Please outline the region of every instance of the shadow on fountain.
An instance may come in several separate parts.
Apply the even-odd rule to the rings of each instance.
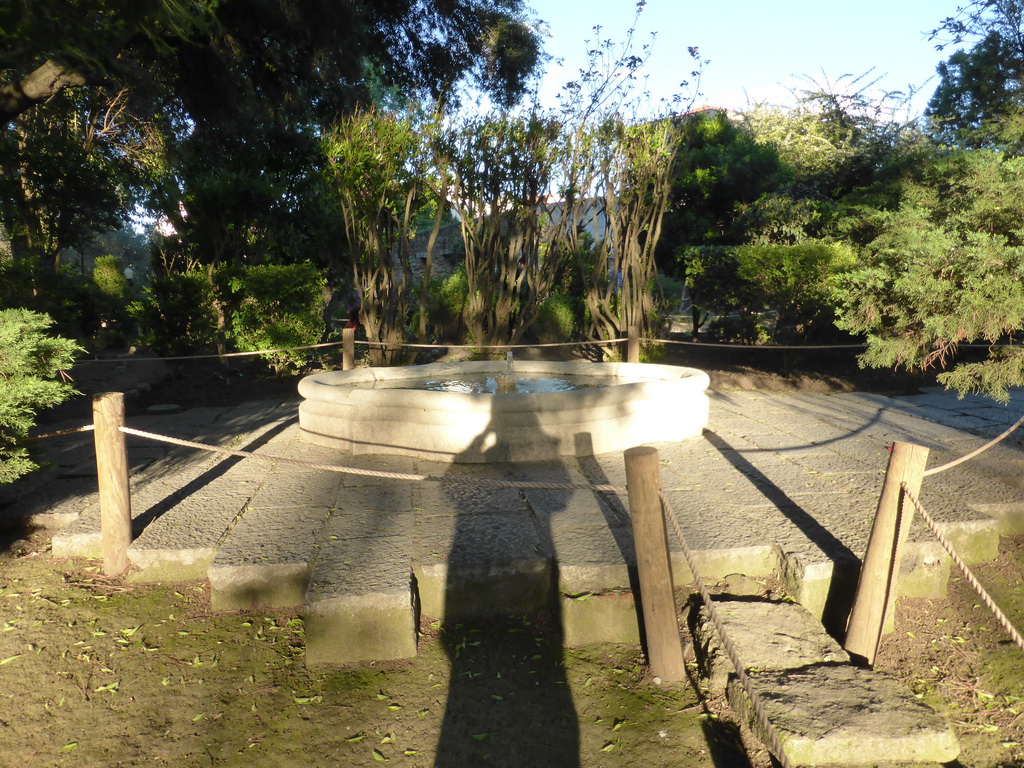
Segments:
[[[439,768],[486,766],[573,768],[579,765],[579,728],[565,669],[561,617],[550,520],[557,507],[535,515],[517,489],[484,489],[485,493],[466,492],[466,486],[445,486],[445,495],[453,516],[440,639],[451,664],[450,682],[435,764]],[[493,421],[466,452],[485,456],[490,466],[452,464],[451,475],[477,474],[489,478],[504,476],[501,462],[508,457],[508,447]],[[530,425],[543,433],[536,420]]]

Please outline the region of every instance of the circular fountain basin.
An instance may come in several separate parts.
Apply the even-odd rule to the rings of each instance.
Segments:
[[[313,374],[300,381],[299,423],[305,440],[355,453],[398,454],[449,462],[520,462],[612,452],[647,443],[675,441],[700,435],[708,421],[707,373],[691,368],[649,364],[515,361],[513,371],[528,391],[531,380],[561,380],[579,388],[555,391],[471,392],[402,388],[426,381],[479,379],[497,376],[505,371],[505,361],[459,362],[388,368],[371,368]]]

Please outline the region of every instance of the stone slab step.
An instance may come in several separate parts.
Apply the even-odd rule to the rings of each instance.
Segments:
[[[914,697],[904,684],[885,674],[851,666],[847,654],[808,612],[796,604],[763,601],[715,600],[715,606],[731,642],[748,675],[779,744],[792,765],[940,764],[955,760],[961,749],[952,727],[944,717]],[[692,624],[699,666],[714,694],[725,690],[731,705],[764,741],[768,742],[754,708],[723,649],[705,608],[700,608]]]
[[[920,701],[899,681],[880,672],[843,665],[826,665],[786,671],[755,671],[751,675],[753,685],[764,705],[767,716],[791,764],[798,766],[849,766],[942,765],[951,763],[960,753],[960,746],[952,726],[938,713]],[[759,732],[749,700],[736,679],[729,683],[728,699],[732,707],[747,718],[755,732]]]
[[[324,527],[322,540],[305,596],[305,612],[306,661],[310,666],[347,664],[363,661],[415,657],[417,640],[416,603],[412,577],[411,540],[407,535],[392,535],[369,538],[349,537],[350,525],[342,516],[333,516]]]
[[[331,510],[327,506],[265,507],[249,506],[209,563],[206,573],[211,587],[211,607],[221,610],[246,610],[265,607],[302,610],[319,536]]]

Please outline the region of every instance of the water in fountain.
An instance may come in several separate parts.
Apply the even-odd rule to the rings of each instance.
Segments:
[[[513,354],[510,350],[506,356],[506,363],[504,371],[494,374],[489,373],[469,374],[457,378],[443,379],[413,378],[374,383],[374,388],[395,388],[450,392],[465,394],[523,394],[556,392],[601,387],[607,383],[603,380],[591,377],[560,378],[556,377],[537,377],[521,378],[513,369]]]

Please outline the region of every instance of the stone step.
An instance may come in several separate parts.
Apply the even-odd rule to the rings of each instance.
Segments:
[[[362,538],[352,535],[351,521],[335,515],[324,528],[324,536],[305,596],[305,613],[306,663],[311,666],[416,657],[417,647],[417,610],[412,575],[412,541],[408,535],[400,534]]]
[[[778,743],[792,765],[944,764],[956,759],[961,749],[948,719],[915,698],[903,683],[883,673],[851,666],[848,656],[807,610],[793,603],[725,599],[714,601],[717,613],[752,685]],[[730,704],[767,744],[770,740],[722,645],[705,606],[691,613],[698,663],[713,695],[726,693]]]

